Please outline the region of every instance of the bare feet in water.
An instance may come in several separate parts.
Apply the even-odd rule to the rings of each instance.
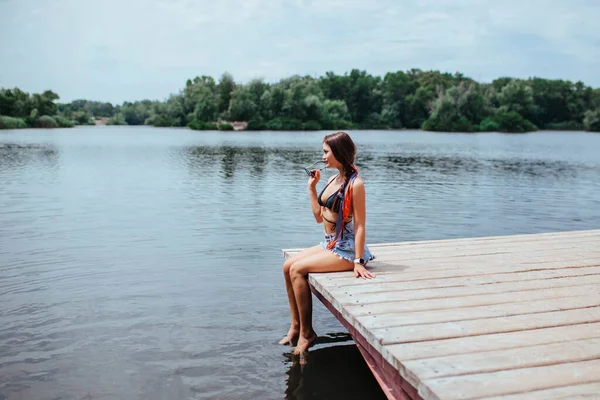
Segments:
[[[284,345],[293,345],[293,341],[294,342],[298,339],[299,335],[299,329],[290,328],[290,329],[287,335],[279,341],[279,344]]]
[[[316,332],[312,331],[310,335],[307,337],[305,337],[301,335],[299,336],[297,345],[293,353],[296,355],[300,355],[306,352],[315,342],[317,338],[317,336]]]

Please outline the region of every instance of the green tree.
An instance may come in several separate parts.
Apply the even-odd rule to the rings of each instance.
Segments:
[[[213,78],[206,76],[197,77],[192,81],[188,81],[182,94],[183,114],[186,115],[190,115],[194,119],[199,115],[206,120],[215,120],[217,111],[217,86]],[[200,102],[201,106],[197,106]]]
[[[477,84],[471,82],[463,81],[456,86],[453,86],[446,90],[440,88],[437,99],[433,102],[431,116],[423,123],[423,129],[437,131],[462,131],[469,132],[474,130],[476,126],[489,114],[489,109],[486,104],[484,96]]]
[[[218,86],[218,112],[223,113],[229,109],[229,105],[231,98],[232,93],[235,88],[235,82],[233,77],[230,73],[224,72],[221,77]]]
[[[523,81],[515,79],[510,81],[499,91],[497,95],[499,106],[510,112],[516,112],[526,119],[532,118],[536,113],[536,108],[533,95],[533,89]]]
[[[234,121],[248,121],[254,118],[256,115],[258,107],[254,100],[255,98],[255,94],[249,91],[247,87],[241,86],[237,86],[232,95],[228,112],[230,119]]]
[[[387,73],[383,79],[381,88],[383,100],[382,111],[382,117],[387,126],[394,128],[400,128],[411,125],[409,111],[409,104],[407,100],[408,96],[416,92],[418,85],[416,80],[411,78],[408,74],[402,71],[391,73]]]

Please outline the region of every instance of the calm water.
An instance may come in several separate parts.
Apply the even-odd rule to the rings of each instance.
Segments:
[[[281,269],[281,248],[311,246],[321,239],[322,227],[314,223],[308,204],[303,166],[319,159],[324,132],[227,133],[127,127],[94,127],[65,130],[0,131],[0,399],[131,399],[384,398],[346,331],[317,300],[315,304],[315,326],[321,337],[304,367],[292,361],[288,348],[275,344],[288,330],[288,311]],[[368,243],[600,228],[600,135],[571,132],[546,132],[524,135],[480,134],[436,134],[421,132],[361,132],[351,133],[360,150],[358,165],[367,185]]]

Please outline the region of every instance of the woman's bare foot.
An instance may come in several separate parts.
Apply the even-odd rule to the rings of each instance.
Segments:
[[[317,336],[316,332],[312,331],[310,335],[307,338],[302,335],[299,336],[297,345],[293,353],[296,355],[300,355],[306,352],[315,342],[317,338]]]
[[[299,329],[290,328],[286,336],[279,341],[279,344],[284,345],[291,345],[298,339],[299,335]]]

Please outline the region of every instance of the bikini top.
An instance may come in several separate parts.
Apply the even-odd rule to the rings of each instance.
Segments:
[[[322,199],[322,196],[326,189],[334,180],[333,178],[322,190],[318,197],[318,201],[319,205],[323,206],[331,210],[336,213],[339,213],[340,209],[341,201],[343,199],[343,195],[342,188],[338,189],[337,191],[333,193],[328,197],[324,203]]]

